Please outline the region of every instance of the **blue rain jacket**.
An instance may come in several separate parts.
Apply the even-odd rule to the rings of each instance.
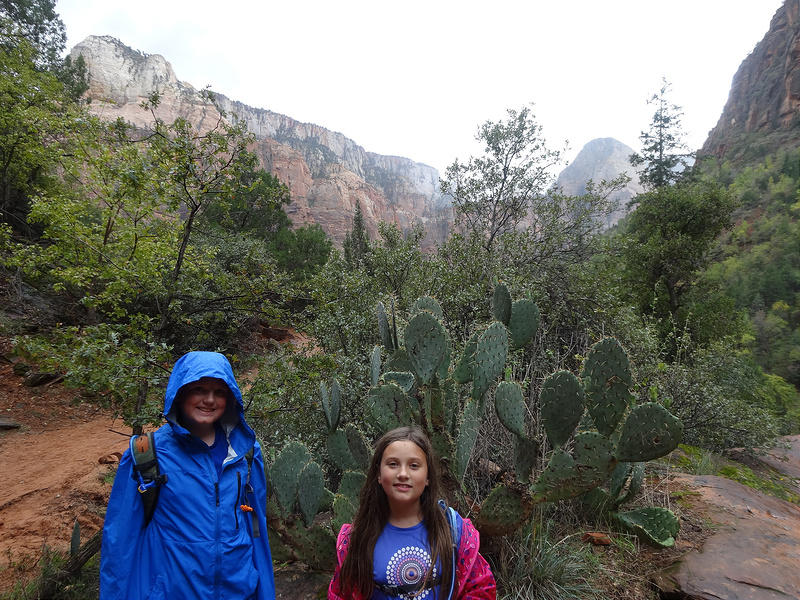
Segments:
[[[228,360],[221,354],[210,352],[190,352],[177,361],[167,385],[164,411],[168,422],[155,432],[155,445],[160,472],[169,478],[161,487],[157,506],[151,522],[145,527],[143,503],[132,474],[133,461],[129,449],[122,457],[111,493],[104,524],[101,555],[100,600],[163,599],[273,600],[275,596],[273,570],[266,525],[266,485],[262,453],[254,432],[244,420],[242,397]],[[215,377],[225,381],[237,400],[228,402],[220,422],[228,437],[228,453],[219,477],[208,446],[177,423],[178,408],[173,403],[180,388],[203,377]],[[253,491],[247,493],[248,466],[245,454],[253,445],[255,449],[248,481]],[[258,519],[260,537],[253,537],[252,514]],[[252,513],[241,511],[241,504],[252,506]]]

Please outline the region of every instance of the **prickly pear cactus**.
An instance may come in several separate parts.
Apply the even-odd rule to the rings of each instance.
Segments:
[[[407,356],[422,384],[430,383],[439,366],[445,357],[447,349],[447,335],[443,325],[435,315],[427,311],[423,311],[416,314],[408,324],[405,330],[405,347]]]
[[[379,302],[377,308],[377,314],[378,326],[381,339],[384,346],[389,352],[393,352],[397,346],[395,337],[389,323],[385,308],[382,302]]]
[[[495,320],[506,326],[508,326],[511,315],[512,307],[512,302],[510,293],[507,287],[504,283],[500,282],[495,285],[493,299],[493,310]]]
[[[633,383],[628,357],[617,340],[612,338],[605,338],[593,346],[584,364],[581,377],[584,383],[589,411],[599,432],[604,435],[609,436],[613,433],[633,399],[630,389]]]
[[[292,442],[283,449],[270,468],[270,479],[272,483],[272,489],[281,508],[287,512],[291,511],[296,496],[298,480],[302,470],[311,459],[311,455],[305,446],[296,442]]]
[[[647,461],[664,456],[676,448],[682,440],[683,430],[683,423],[660,404],[650,402],[635,407],[626,420],[622,428],[617,450],[617,456],[619,460],[629,462]]]
[[[514,476],[508,476],[487,495],[474,520],[485,535],[505,535],[526,524],[536,503],[560,501],[586,494],[600,500],[622,524],[664,546],[677,534],[677,520],[661,509],[616,513],[618,506],[636,494],[643,480],[644,462],[673,451],[682,438],[682,424],[657,402],[633,407],[633,380],[628,357],[617,340],[609,338],[597,342],[588,354],[579,377],[563,370],[544,379],[539,399],[527,397],[528,392],[510,378],[509,352],[523,347],[535,336],[541,317],[532,299],[512,300],[508,287],[501,283],[495,286],[493,300],[494,322],[484,328],[477,327],[452,365],[451,339],[443,323],[441,306],[431,297],[418,297],[408,314],[409,320],[398,337],[398,320],[392,307],[391,322],[382,303],[377,307],[378,323],[386,359],[381,370],[382,352],[377,346],[370,357],[371,388],[366,398],[370,423],[381,432],[413,422],[427,431],[455,490],[464,480],[482,423],[491,415],[484,410],[486,402],[493,402],[498,419],[511,434]],[[328,455],[343,475],[336,494],[324,490],[324,474],[297,447],[277,458],[270,471],[278,505],[286,512],[298,505],[307,526],[314,522],[315,512],[323,504],[331,509],[333,532],[354,516],[370,455],[369,447],[359,429],[350,424],[340,430],[341,393],[322,387],[320,396],[328,434]],[[320,561],[307,546],[312,536],[321,535],[314,526],[281,534]],[[547,440],[527,436],[541,424]],[[499,382],[506,370],[506,381]]]
[[[310,462],[301,470],[298,480],[298,495],[300,511],[306,526],[311,526],[318,511],[325,489],[324,474],[321,467],[316,462]]]
[[[478,340],[473,360],[473,370],[474,376],[471,397],[482,404],[485,395],[491,386],[503,372],[508,354],[508,331],[500,322],[495,322],[487,328]]]
[[[632,531],[644,541],[657,546],[666,548],[673,546],[680,527],[679,521],[676,515],[667,509],[660,507],[646,507],[622,513],[615,514],[616,519]]]
[[[423,311],[427,311],[431,313],[439,319],[443,319],[443,312],[439,303],[431,297],[424,296],[417,298],[410,311],[411,316]]]
[[[508,324],[509,333],[511,338],[511,346],[512,350],[517,350],[525,346],[533,337],[539,326],[540,320],[540,313],[538,308],[532,300],[528,299],[521,299],[516,301],[512,304],[510,318]]]
[[[517,383],[507,381],[503,381],[498,386],[495,393],[495,406],[498,417],[503,425],[511,432],[520,437],[525,437],[525,431],[524,430],[526,409],[522,389]]]
[[[540,404],[541,416],[546,433],[552,447],[557,448],[563,446],[575,430],[585,411],[585,395],[580,381],[571,373],[567,371],[559,371],[549,376],[544,382],[540,395]]]

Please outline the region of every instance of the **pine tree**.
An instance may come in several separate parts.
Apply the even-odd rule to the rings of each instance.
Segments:
[[[365,267],[368,268],[369,264],[368,256],[370,251],[370,239],[364,223],[363,214],[361,209],[360,202],[357,202],[353,220],[353,226],[351,231],[347,232],[343,247],[345,261],[351,270]]]
[[[636,153],[630,156],[630,161],[633,166],[645,165],[640,173],[640,181],[643,186],[656,189],[670,185],[680,180],[688,164],[687,159],[692,156],[683,140],[684,134],[681,127],[682,108],[667,101],[671,85],[662,77],[662,86],[659,92],[651,97],[647,104],[655,104],[656,108],[649,131],[641,133],[640,138],[643,144],[641,155]]]

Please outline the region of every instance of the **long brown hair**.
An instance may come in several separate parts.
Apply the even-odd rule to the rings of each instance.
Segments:
[[[385,492],[378,482],[383,454],[389,445],[397,441],[411,441],[424,452],[428,470],[428,485],[420,497],[421,510],[427,531],[431,558],[431,568],[426,576],[426,583],[438,561],[441,567],[441,589],[449,589],[451,579],[455,576],[452,554],[452,537],[445,513],[438,505],[438,499],[444,499],[440,465],[427,435],[418,427],[402,427],[387,432],[377,441],[365,482],[359,495],[359,507],[352,525],[348,552],[340,571],[343,590],[351,596],[357,594],[368,600],[374,590],[373,573],[373,556],[376,543],[389,519],[389,503]]]

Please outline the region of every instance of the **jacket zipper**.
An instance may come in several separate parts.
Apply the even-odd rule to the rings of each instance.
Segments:
[[[237,510],[238,504],[241,498],[241,472],[237,472],[237,494],[234,503],[234,519],[236,526],[236,530],[239,530],[238,512]]]

